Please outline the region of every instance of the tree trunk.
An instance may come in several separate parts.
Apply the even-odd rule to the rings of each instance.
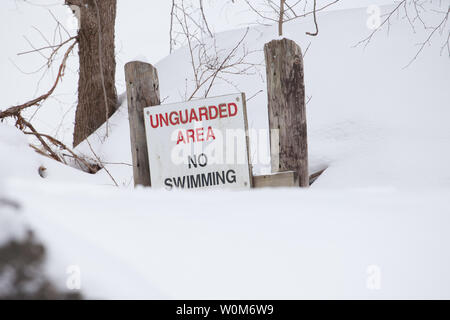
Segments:
[[[116,0],[65,0],[67,5],[76,6],[79,14],[79,29],[78,33],[79,53],[78,105],[76,111],[73,144],[75,147],[102,125],[117,109],[117,95],[115,85],[115,71],[116,67],[114,38],[115,34]]]

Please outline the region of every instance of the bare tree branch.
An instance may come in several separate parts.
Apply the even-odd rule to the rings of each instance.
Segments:
[[[213,35],[209,27],[205,14],[203,4],[203,0],[199,0],[199,5],[203,21],[205,25],[206,29],[211,37],[213,37]]]
[[[19,127],[24,128],[22,127],[27,127],[31,130],[31,134],[35,135],[37,139],[38,139],[44,148],[49,153],[50,157],[59,162],[62,162],[60,158],[48,145],[44,140],[42,136],[44,136],[42,134],[38,133],[34,127],[19,114],[15,115],[17,119],[16,125]]]
[[[389,32],[390,25],[390,21],[395,15],[400,16],[401,11],[404,14],[403,19],[406,19],[411,27],[412,32],[416,33],[416,23],[418,20],[420,26],[427,32],[427,35],[423,42],[419,43],[419,48],[404,68],[409,67],[418,57],[423,51],[426,45],[430,45],[433,37],[436,33],[443,34],[444,30],[449,18],[450,6],[446,6],[444,11],[435,9],[427,10],[424,5],[425,2],[420,0],[402,0],[391,10],[386,14],[383,20],[368,36],[356,43],[353,47],[363,45],[365,49],[373,38],[386,24]],[[433,26],[429,25],[426,21],[424,15],[428,10],[428,13],[442,15],[442,17],[437,25]],[[449,41],[450,33],[450,29],[446,33],[447,35],[441,48],[441,54],[444,47],[447,47],[450,55]],[[438,6],[441,7],[442,3],[439,2]]]
[[[279,4],[275,4],[273,0],[266,0],[266,6],[270,11],[265,11],[257,7],[248,0],[244,0],[247,5],[258,17],[263,19],[263,21],[271,21],[277,23],[278,27],[278,35],[282,37],[283,31],[283,24],[290,21],[300,18],[303,18],[313,14],[316,32],[307,32],[305,33],[311,36],[316,36],[318,32],[317,12],[324,10],[334,4],[341,0],[334,0],[326,4],[319,8],[316,7],[316,0],[314,0],[313,6],[313,10],[306,12],[306,9],[308,5],[308,1],[304,0],[305,6],[302,13],[297,12],[296,9],[297,5],[303,1],[299,0],[292,5],[288,4],[287,0],[280,0]],[[276,18],[267,13],[271,11]],[[286,11],[285,6],[287,9]]]
[[[417,58],[424,48],[426,44],[428,44],[433,36],[433,34],[441,28],[448,20],[450,9],[450,5],[448,10],[444,17],[438,25],[432,29],[427,38],[420,44],[420,48],[419,48],[414,56],[404,68],[406,68],[410,66]],[[449,39],[447,36],[447,47]]]
[[[285,0],[280,0],[279,9],[278,29],[278,31],[279,36],[282,36],[283,34],[283,30],[284,14],[285,9],[284,11]]]
[[[308,35],[313,36],[317,36],[319,31],[318,28],[316,13],[316,0],[314,0],[313,10],[313,14],[314,20],[316,31],[312,33],[308,32],[305,33]]]
[[[231,50],[219,50],[214,35],[208,31],[204,24],[199,24],[198,21],[202,21],[204,12],[201,8],[194,7],[184,0],[174,0],[173,13],[170,15],[173,20],[173,31],[174,39],[182,39],[188,50],[190,67],[191,67],[194,87],[191,92],[188,85],[190,80],[186,79],[186,86],[184,94],[184,100],[190,100],[196,97],[202,91],[201,96],[206,97],[208,96],[217,80],[220,80],[236,88],[236,87],[228,78],[223,76],[226,74],[241,75],[248,74],[256,70],[257,65],[247,61],[247,57],[254,52],[245,49],[243,42],[248,33],[248,27],[243,36]],[[242,48],[242,52],[238,51]]]
[[[102,165],[102,163],[100,159],[95,152],[92,147],[88,139],[86,137],[86,142],[87,142],[89,147],[91,151],[94,155],[98,162],[100,166],[101,167],[102,167],[112,180],[114,183],[117,188],[119,186],[115,179],[114,178],[106,167],[107,166]]]
[[[169,40],[169,53],[172,53],[173,49],[173,21],[175,5],[175,0],[172,0],[171,11],[170,15],[170,19]]]
[[[23,104],[14,106],[7,109],[3,111],[0,111],[0,119],[4,118],[18,115],[21,111],[27,108],[32,106],[37,105],[48,98],[54,91],[62,77],[63,77],[67,59],[68,59],[69,55],[73,49],[77,42],[75,37],[75,40],[69,47],[65,53],[61,63],[59,67],[58,73],[55,81],[53,85],[49,91],[36,98],[29,101]]]

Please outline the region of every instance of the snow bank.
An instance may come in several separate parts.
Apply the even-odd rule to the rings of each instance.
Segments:
[[[0,189],[2,181],[3,181],[9,177],[22,177],[26,178],[39,177],[38,172],[38,168],[40,164],[37,154],[28,146],[27,137],[16,128],[4,123],[0,123],[0,153],[1,157],[0,174]]]
[[[51,243],[52,273],[65,283],[67,266],[76,265],[81,269],[81,290],[89,297],[122,298],[237,299],[268,298],[450,298],[450,258],[448,190],[431,190],[401,191],[391,188],[340,190],[310,190],[288,189],[245,192],[220,191],[212,192],[169,192],[146,189],[127,190],[49,183],[44,185],[17,181],[10,188],[16,191],[27,209],[27,217],[46,243]],[[368,285],[373,265],[380,271],[380,285],[374,288]]]
[[[17,205],[14,201],[4,198],[0,196],[0,247],[9,241],[13,240],[22,241],[26,233],[26,228],[25,221],[23,216],[19,215],[17,211]]]
[[[416,43],[426,36],[421,30],[412,33],[408,24],[394,19],[388,36],[382,32],[376,35],[366,49],[352,47],[370,31],[365,26],[366,13],[364,9],[351,9],[323,13],[320,18],[320,35],[316,37],[307,37],[304,31],[311,27],[302,19],[285,25],[286,37],[296,40],[304,52],[309,45],[304,61],[306,94],[310,100],[307,106],[310,173],[329,167],[328,173],[315,183],[314,188],[327,187],[393,186],[400,187],[426,186],[431,187],[450,186],[450,171],[446,169],[450,159],[450,150],[446,147],[450,142],[450,129],[448,125],[450,93],[446,86],[450,81],[450,67],[446,55],[440,56],[440,42],[436,41],[424,50],[413,64],[403,70],[417,50]],[[104,141],[104,127],[89,139],[103,161],[114,163],[107,166],[122,186],[131,186],[132,173],[126,100],[123,96],[120,110],[110,121],[111,135]],[[237,91],[231,82],[250,97],[256,94],[247,104],[250,129],[268,129],[265,71],[263,65],[256,74],[243,76],[227,75],[226,81],[218,80],[209,95],[219,95]],[[167,103],[182,101],[185,95],[193,90],[193,77],[187,48],[182,48],[156,64],[159,74],[161,97]],[[245,41],[245,47],[250,51],[257,51],[249,56],[249,63],[264,63],[262,47],[276,35],[276,27],[257,26],[250,29]],[[264,173],[270,170],[267,160],[268,146],[266,134],[259,139],[250,139],[255,173]],[[216,39],[219,49],[230,50],[247,32],[243,29],[219,33]],[[91,149],[85,144],[77,149],[92,157]]]
[[[111,188],[112,182],[103,169],[95,175],[88,175],[38,155],[26,146],[26,139],[15,128],[0,126],[0,181],[5,197],[16,199],[22,205],[25,219],[49,247],[48,271],[61,286],[66,285],[68,267],[79,266],[83,294],[92,298],[423,298],[450,298],[450,238],[450,169],[449,91],[447,87],[450,79],[448,57],[439,56],[439,43],[429,46],[410,67],[403,69],[415,52],[415,43],[424,35],[420,32],[412,34],[407,23],[393,23],[388,37],[380,33],[365,50],[351,47],[367,34],[365,9],[330,12],[320,16],[320,35],[312,39],[303,34],[312,27],[301,20],[285,25],[286,36],[296,41],[304,49],[311,43],[304,59],[306,92],[311,99],[307,106],[310,172],[329,167],[309,190],[254,190],[246,192],[169,192],[151,189]],[[132,187],[132,175],[126,100],[122,97],[122,105],[110,120],[110,135],[105,140],[103,127],[88,139],[92,148],[121,186]],[[192,76],[186,49],[181,49],[156,64],[159,73],[161,96],[167,103],[181,101],[187,84],[190,91]],[[232,76],[226,79],[233,82],[249,96],[263,90],[247,103],[250,129],[267,129],[267,108],[264,68],[259,74],[244,77]],[[250,29],[245,44],[249,50],[262,50],[264,44],[276,35],[276,27],[255,27]],[[217,41],[221,48],[230,48],[240,40],[245,29],[219,33]],[[217,95],[237,91],[226,82],[218,82],[210,95]],[[91,157],[95,157],[89,145],[85,142],[76,149]],[[41,179],[36,171],[41,164],[48,168],[48,178]],[[252,62],[263,62],[263,53],[259,51],[252,56]],[[378,287],[370,285],[374,269],[380,281]],[[267,171],[267,165],[255,162],[255,172]]]

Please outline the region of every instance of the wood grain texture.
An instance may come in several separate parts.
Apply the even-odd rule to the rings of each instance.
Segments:
[[[300,186],[305,187],[309,186],[306,118],[303,61],[300,47],[293,41],[285,38],[281,40],[274,40],[264,45],[266,67],[268,102],[268,109],[270,133],[271,160],[272,172],[277,172],[293,170],[297,172]],[[273,136],[278,133],[278,137]]]
[[[145,130],[143,110],[145,107],[159,105],[160,101],[159,84],[157,70],[150,64],[133,60],[125,65],[125,74],[129,117],[131,146],[133,167],[134,185],[151,186],[151,182],[148,153]]]
[[[253,176],[253,188],[276,187],[292,187],[297,186],[298,188],[298,184],[297,173],[294,171],[289,171],[285,172],[282,172],[265,175]]]

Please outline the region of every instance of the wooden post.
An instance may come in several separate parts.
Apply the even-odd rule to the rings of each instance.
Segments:
[[[145,186],[151,186],[150,172],[147,145],[144,122],[143,108],[160,104],[159,84],[157,72],[156,68],[147,63],[137,61],[133,61],[125,64],[125,74],[127,95],[130,131],[130,133],[134,182],[135,186],[139,184]]]
[[[266,67],[268,98],[268,111],[269,117],[271,158],[272,172],[277,172],[293,170],[297,172],[300,187],[309,187],[306,116],[303,60],[300,47],[293,41],[285,38],[281,40],[274,40],[264,45]],[[274,136],[278,131],[279,137]]]

